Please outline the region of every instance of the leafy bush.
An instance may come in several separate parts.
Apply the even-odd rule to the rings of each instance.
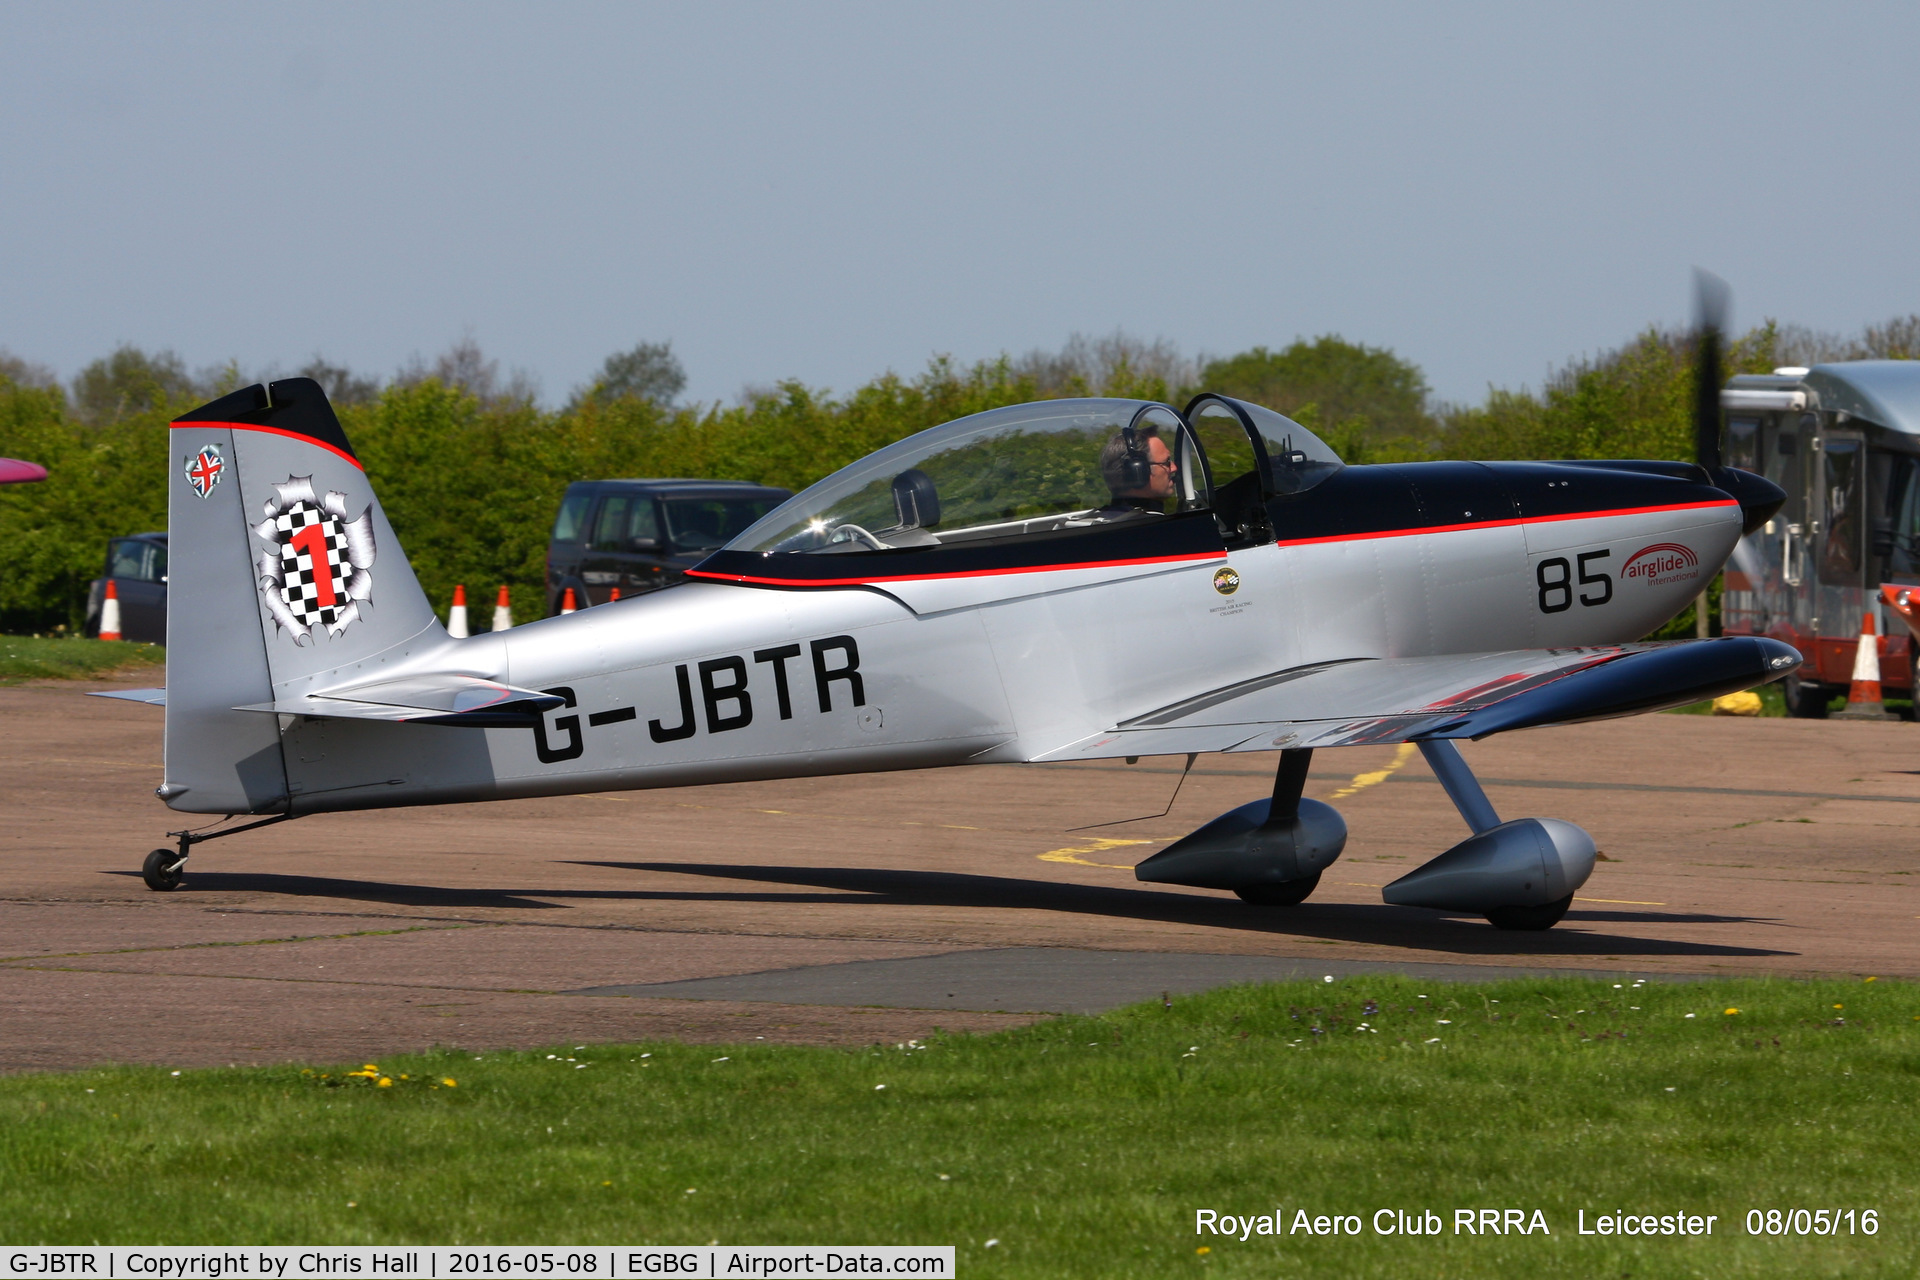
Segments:
[[[567,484],[579,478],[644,477],[738,478],[797,490],[878,447],[963,415],[1031,400],[1100,393],[1181,402],[1200,387],[1238,394],[1292,414],[1355,463],[1454,458],[1687,458],[1692,455],[1692,348],[1685,334],[1650,329],[1616,351],[1566,366],[1540,392],[1491,389],[1482,405],[1429,407],[1422,371],[1391,353],[1328,336],[1193,365],[1164,340],[1147,345],[1118,334],[1094,342],[1076,337],[1064,350],[959,366],[941,357],[911,380],[888,373],[841,397],[788,380],[730,407],[671,404],[670,349],[646,344],[609,362],[610,373],[558,411],[539,408],[519,377],[498,386],[497,368],[470,342],[374,391],[374,383],[317,360],[306,370],[338,393],[336,407],[430,598],[444,606],[456,582],[483,592],[506,582],[527,605],[540,602],[548,528]],[[83,621],[87,582],[100,573],[107,538],[165,527],[170,417],[239,383],[233,367],[188,376],[177,357],[123,348],[81,371],[72,400],[41,369],[0,357],[0,453],[47,465],[47,482],[0,488],[0,631],[39,631]],[[1728,373],[1762,371],[1832,338],[1768,324],[1729,344]],[[1920,318],[1874,327],[1841,354],[1901,354]],[[659,377],[612,386],[624,360]]]

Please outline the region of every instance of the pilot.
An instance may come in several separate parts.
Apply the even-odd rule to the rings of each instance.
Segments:
[[[1099,461],[1101,473],[1111,493],[1110,502],[1099,513],[1110,520],[1146,513],[1165,514],[1167,499],[1175,494],[1176,463],[1168,446],[1160,437],[1159,424],[1148,422],[1135,426],[1124,426],[1103,447]]]

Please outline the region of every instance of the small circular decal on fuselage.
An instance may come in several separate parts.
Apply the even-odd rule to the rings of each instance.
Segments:
[[[1222,567],[1213,576],[1212,583],[1215,590],[1222,595],[1232,595],[1238,590],[1241,583],[1240,574],[1234,569],[1230,567]]]

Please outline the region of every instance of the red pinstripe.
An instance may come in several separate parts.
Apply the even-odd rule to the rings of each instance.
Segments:
[[[720,581],[781,586],[840,586],[998,576],[1014,574],[1166,563],[1176,563],[1223,559],[1225,551],[1181,555],[937,573],[889,575],[828,579],[783,578],[689,570],[686,576]],[[1739,506],[1734,499],[1661,505],[1389,530],[1277,541],[1275,546],[1294,546],[1428,534],[1539,523],[1691,510],[1715,509]]]
[[[205,421],[177,421],[170,424],[173,429],[183,430],[204,429],[224,429],[236,431],[251,431],[272,434],[300,441],[328,451],[364,472],[364,468],[355,458],[337,447],[304,434],[260,425],[231,422]]]

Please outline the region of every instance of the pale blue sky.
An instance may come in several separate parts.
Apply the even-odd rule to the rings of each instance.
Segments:
[[[1694,263],[1729,279],[1740,325],[1768,315],[1837,330],[1920,309],[1920,9],[1912,5],[1412,5],[1044,4],[528,5],[0,4],[0,345],[68,376],[121,341],[177,349],[190,363],[292,368],[314,353],[383,375],[470,332],[492,356],[535,374],[555,401],[616,349],[670,337],[689,370],[689,396],[712,400],[786,376],[845,390],[888,368],[912,374],[936,351],[968,360],[1120,328],[1218,354],[1328,331],[1393,348],[1422,365],[1441,398],[1477,400],[1488,384],[1538,383],[1550,365],[1621,342],[1647,323],[1684,321]]]

